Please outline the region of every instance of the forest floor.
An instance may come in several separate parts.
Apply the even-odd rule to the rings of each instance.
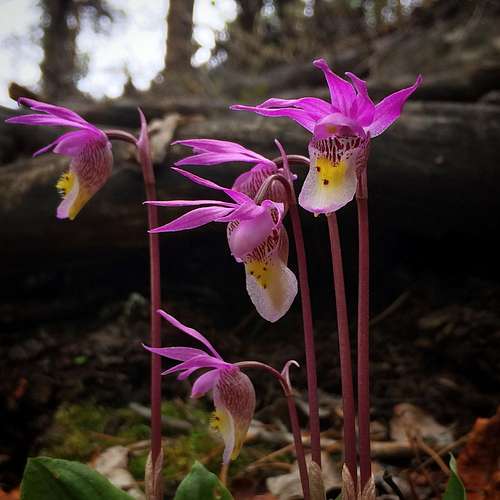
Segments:
[[[500,286],[475,278],[446,285],[429,276],[419,280],[372,319],[371,415],[375,454],[374,463],[379,494],[396,495],[379,471],[387,470],[406,498],[431,499],[440,498],[445,484],[450,451],[459,456],[477,418],[493,417],[499,404]],[[146,448],[133,446],[147,439],[148,357],[139,344],[148,337],[148,303],[136,292],[126,300],[104,306],[93,317],[48,324],[29,331],[2,333],[0,392],[2,411],[0,415],[0,491],[18,487],[27,456],[43,453],[90,462],[110,446],[126,445],[131,453],[129,467],[140,485]],[[297,488],[296,480],[290,480],[293,459],[288,444],[286,405],[277,386],[260,373],[252,373],[258,400],[256,423],[251,429],[248,447],[231,469],[232,489],[241,500],[271,491],[275,494],[264,498],[287,498],[287,488]],[[217,472],[221,444],[207,431],[210,403],[206,400],[186,407],[189,382],[177,383],[173,377],[164,378],[167,445],[172,451],[167,455],[168,497],[196,457]],[[295,312],[271,327],[252,313],[217,332],[217,348],[228,360],[258,359],[279,368],[288,359],[303,360],[299,315]],[[321,394],[321,423],[330,470],[327,481],[332,495],[339,484],[339,441],[342,424],[338,352],[334,325],[329,318],[320,318],[315,324]],[[214,324],[204,308],[180,299],[168,305],[178,318],[196,318],[190,323],[213,339]],[[305,371],[297,369],[291,375],[301,401],[305,399]],[[493,432],[491,456],[498,461],[499,422]],[[493,468],[490,482],[482,484],[492,494],[468,498],[495,498]],[[303,429],[307,425],[307,404],[300,405]],[[186,339],[170,331],[172,346]],[[179,421],[189,421],[187,436]],[[176,422],[175,429],[169,428],[170,417]],[[444,450],[441,463],[436,454]],[[281,453],[270,453],[285,447]]]

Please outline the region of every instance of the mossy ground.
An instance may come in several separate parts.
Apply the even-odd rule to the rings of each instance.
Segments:
[[[52,426],[44,437],[42,447],[38,454],[54,457],[87,462],[110,446],[120,445],[127,446],[149,439],[149,424],[147,419],[128,408],[113,408],[89,403],[61,405],[55,414]],[[164,474],[167,491],[173,491],[181,480],[188,474],[195,460],[202,462],[209,470],[218,473],[220,468],[223,443],[209,428],[210,411],[199,404],[186,404],[178,400],[162,404],[162,414],[167,417],[188,420],[193,426],[191,433],[167,437],[165,447]],[[259,446],[244,446],[239,458],[230,466],[231,476],[237,476],[247,465],[272,450]],[[146,445],[143,450],[130,452],[128,469],[140,484],[143,479],[148,450]]]

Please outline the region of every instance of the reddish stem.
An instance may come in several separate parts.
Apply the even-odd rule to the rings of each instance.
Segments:
[[[161,326],[160,317],[157,311],[161,306],[159,237],[158,233],[149,233],[150,279],[150,314],[151,322],[150,326],[151,346],[155,348],[161,347]],[[160,356],[152,354],[151,359],[151,451],[153,468],[155,468],[161,451],[161,360]],[[141,135],[138,142],[139,158],[142,169],[147,200],[157,200],[155,178],[151,158],[151,154],[146,122],[144,116],[141,111]],[[148,222],[148,229],[158,228],[158,214],[156,205],[147,204]]]
[[[162,443],[161,408],[161,357],[156,355],[152,354],[151,359],[150,386],[151,410],[151,461],[153,469],[152,479],[156,480],[162,474],[156,474],[155,468],[162,465],[158,459],[160,455]],[[149,233],[150,281],[150,343],[153,348],[161,347],[161,322],[157,310],[161,308],[159,235],[155,233]],[[146,120],[141,110],[139,110],[141,121],[141,132],[139,140],[127,132],[116,130],[109,130],[105,132],[109,139],[121,140],[136,145],[145,187],[146,199],[151,200],[157,199],[155,177],[152,162]],[[157,207],[147,203],[148,229],[152,229],[158,226]],[[160,497],[162,488],[155,485],[152,490]]]
[[[319,408],[317,392],[317,374],[316,361],[312,314],[306,257],[304,242],[298,207],[294,200],[289,207],[296,249],[302,310],[305,347],[309,410],[309,421],[311,440],[311,446],[312,458],[321,468],[321,450],[320,437]]]
[[[312,458],[321,468],[321,451],[319,409],[317,390],[317,373],[312,314],[308,277],[307,262],[303,235],[295,192],[293,186],[292,176],[288,163],[288,157],[279,141],[274,140],[282,156],[283,168],[288,178],[288,186],[289,208],[296,250],[302,311],[306,362],[309,412],[309,426],[311,441],[311,452]],[[296,157],[300,163],[308,160],[304,157]]]
[[[366,171],[364,171],[358,185],[357,199],[358,221],[359,260],[358,307],[358,331],[357,335],[358,347],[358,414],[360,469],[360,478],[361,492],[371,476],[370,427],[369,368],[369,239],[368,204],[366,182]]]
[[[343,406],[344,434],[344,449],[345,461],[356,487],[357,481],[356,446],[355,413],[355,407],[352,370],[351,352],[348,317],[346,301],[344,278],[341,247],[336,214],[333,213],[327,216],[329,232],[333,272],[337,317],[341,375]]]
[[[304,500],[310,500],[310,494],[309,479],[301,433],[295,401],[293,394],[293,390],[288,380],[279,372],[270,366],[260,362],[254,361],[244,361],[235,364],[241,368],[258,368],[263,369],[269,372],[279,381],[281,385],[287,400],[288,409],[291,427],[299,471],[300,478],[304,496]]]

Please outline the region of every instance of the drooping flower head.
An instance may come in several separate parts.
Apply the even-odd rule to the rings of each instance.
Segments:
[[[113,159],[111,151],[111,144],[103,131],[90,124],[77,114],[69,109],[25,98],[20,98],[19,103],[41,113],[19,116],[7,119],[7,123],[30,125],[53,126],[60,126],[78,129],[63,134],[50,144],[34,153],[34,157],[49,151],[59,154],[69,156],[71,160],[69,170],[62,175],[56,185],[63,198],[57,210],[57,217],[61,219],[68,218],[72,221],[82,208],[89,200],[105,183],[111,174]]]
[[[222,191],[234,201],[228,202],[213,200],[192,200],[148,201],[158,206],[197,206],[202,208],[196,208],[165,225],[152,230],[152,232],[170,232],[196,228],[211,222],[219,222],[228,223],[228,243],[232,254],[237,261],[245,264],[247,292],[260,315],[267,320],[273,322],[278,320],[287,312],[297,293],[297,280],[292,271],[287,267],[288,251],[288,239],[282,224],[284,204],[265,199],[260,205],[247,195],[234,189],[224,188],[210,181],[178,168],[173,169],[198,184]]]
[[[199,332],[181,323],[172,316],[161,310],[159,314],[175,327],[202,343],[206,350],[189,347],[177,347],[153,348],[145,346],[149,351],[172,360],[180,361],[179,364],[165,371],[163,375],[178,373],[178,380],[183,380],[200,369],[208,369],[193,382],[191,398],[198,398],[212,390],[215,411],[212,420],[212,427],[220,432],[225,444],[223,462],[227,464],[238,456],[243,444],[255,410],[255,391],[250,379],[236,365],[225,362],[208,340]]]
[[[234,142],[210,139],[191,139],[173,142],[192,148],[194,154],[176,162],[176,166],[193,165],[219,165],[223,163],[229,163],[241,162],[253,164],[251,169],[237,177],[232,188],[254,198],[265,180],[272,175],[278,173],[278,166],[272,161],[257,153]],[[283,186],[279,183],[273,183],[270,187],[267,196],[270,200],[287,204],[287,195]]]
[[[330,213],[337,210],[353,199],[356,190],[358,177],[366,166],[368,154],[369,140],[385,131],[400,115],[405,102],[421,83],[422,79],[418,77],[415,84],[390,95],[375,105],[368,94],[366,82],[351,73],[346,73],[352,84],[332,72],[324,59],[314,61],[314,65],[323,71],[330,91],[331,103],[315,97],[306,97],[295,99],[282,99],[272,98],[257,106],[234,105],[230,109],[250,111],[267,117],[289,117],[314,135],[309,143],[310,169],[299,197],[299,203],[306,209],[314,213]]]

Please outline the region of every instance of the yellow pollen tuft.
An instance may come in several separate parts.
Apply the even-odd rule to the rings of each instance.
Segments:
[[[321,157],[316,160],[317,179],[318,185],[321,189],[328,189],[336,187],[343,183],[345,176],[347,166],[344,160],[335,163],[325,157]]]
[[[57,182],[56,187],[62,197],[65,197],[71,190],[74,184],[75,178],[75,174],[70,171],[63,173]]]

